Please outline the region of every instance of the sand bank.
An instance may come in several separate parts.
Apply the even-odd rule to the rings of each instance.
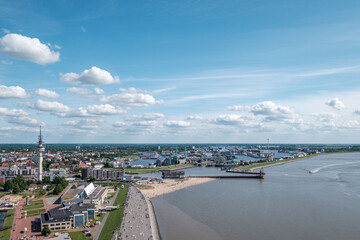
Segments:
[[[153,198],[166,194],[185,188],[196,185],[208,182],[213,180],[215,179],[209,178],[187,178],[183,180],[177,179],[178,180],[172,179],[166,179],[161,183],[157,182],[149,183],[142,184],[142,186],[138,188],[143,194],[145,197],[149,198]]]

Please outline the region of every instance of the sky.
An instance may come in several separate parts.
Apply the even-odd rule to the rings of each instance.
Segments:
[[[168,1],[163,0],[125,1],[0,1],[0,143],[36,143],[40,125],[43,130],[44,140],[48,143],[265,143],[269,138],[271,143],[324,143],[357,144],[360,140],[360,1],[248,0]]]

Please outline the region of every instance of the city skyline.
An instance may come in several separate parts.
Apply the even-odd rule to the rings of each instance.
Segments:
[[[356,53],[359,49],[359,2],[354,1],[336,2],[318,1],[314,2],[286,1],[256,2],[240,1],[186,1],[181,4],[161,1],[149,1],[138,3],[88,1],[87,4],[50,2],[43,4],[33,1],[0,1],[0,8],[0,143],[35,143],[40,124],[47,143],[265,143],[269,137],[271,143],[356,143],[360,141],[360,85],[359,78],[360,60]]]

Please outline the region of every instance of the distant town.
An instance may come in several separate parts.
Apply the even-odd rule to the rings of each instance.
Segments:
[[[310,155],[348,151],[360,151],[360,146],[338,145],[276,145],[268,143],[264,144],[195,144],[127,145],[105,144],[54,144],[44,145],[41,133],[37,145],[0,145],[0,197],[1,212],[6,218],[1,224],[1,239],[28,239],[35,236],[50,239],[82,239],[82,237],[96,239],[122,239],[132,232],[132,227],[127,227],[121,219],[131,215],[129,208],[132,198],[140,202],[135,206],[144,206],[137,216],[139,221],[149,221],[147,229],[141,231],[143,239],[156,239],[154,231],[152,227],[149,206],[143,194],[148,197],[146,190],[138,190],[150,188],[147,184],[151,182],[164,182],[164,179],[186,179],[185,173],[182,169],[198,167],[213,167],[229,172],[246,174],[254,169],[261,169],[267,166],[306,157]],[[162,174],[145,175],[158,172]],[[122,215],[124,211],[130,214]],[[139,228],[144,228],[143,223]]]

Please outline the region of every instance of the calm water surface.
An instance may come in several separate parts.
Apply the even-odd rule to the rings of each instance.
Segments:
[[[339,154],[325,155],[286,164],[265,169],[267,174],[264,180],[247,179],[235,180],[217,180],[178,191],[156,198],[152,200],[159,225],[161,235],[163,240],[182,239],[234,239],[275,240],[330,239],[353,240],[360,239],[360,153],[351,153],[349,154]],[[186,170],[194,173],[200,171],[205,175],[209,171],[215,173],[219,170],[211,168],[195,168]],[[308,172],[312,170],[312,175]]]

